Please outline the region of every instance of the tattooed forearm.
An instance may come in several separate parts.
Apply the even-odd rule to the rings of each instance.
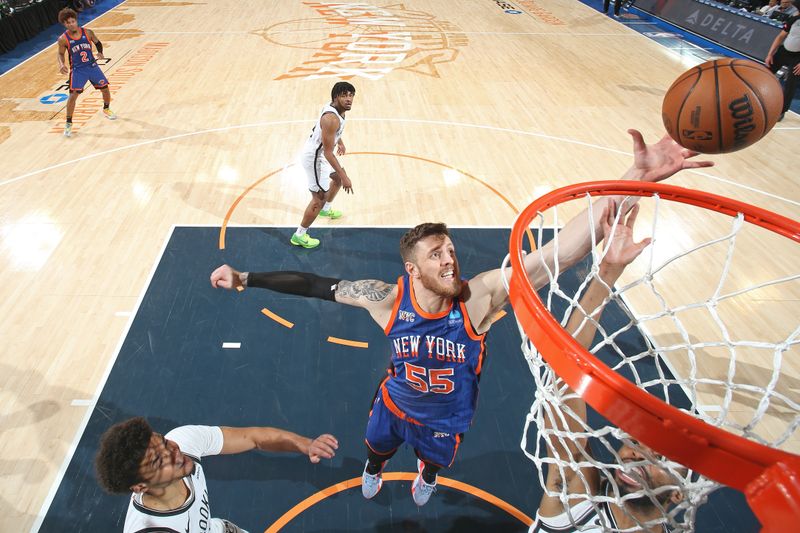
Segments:
[[[355,299],[364,298],[370,301],[379,302],[387,298],[395,286],[379,280],[361,280],[352,282],[343,280],[338,283],[336,291],[336,295],[340,297]]]

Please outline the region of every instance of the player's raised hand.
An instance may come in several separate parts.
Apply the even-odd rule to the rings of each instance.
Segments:
[[[647,238],[635,243],[633,236],[633,230],[639,210],[639,204],[635,205],[626,215],[622,215],[615,228],[613,226],[618,207],[613,201],[609,201],[602,218],[603,233],[608,249],[602,260],[601,267],[610,267],[621,271],[629,264],[634,261],[651,242],[651,238]]]
[[[629,177],[643,181],[654,182],[662,181],[683,169],[689,169],[714,166],[713,161],[690,161],[690,158],[697,156],[699,152],[692,151],[681,146],[666,133],[656,144],[648,145],[644,142],[642,134],[633,128],[628,130],[633,140],[634,164]]]
[[[230,290],[236,289],[240,291],[243,287],[238,271],[227,265],[222,265],[213,271],[210,277],[212,287],[217,288],[222,288]]]
[[[327,434],[322,434],[312,441],[308,449],[308,454],[309,458],[312,463],[319,463],[322,458],[329,459],[335,455],[335,450],[338,449],[338,440],[333,435]]]

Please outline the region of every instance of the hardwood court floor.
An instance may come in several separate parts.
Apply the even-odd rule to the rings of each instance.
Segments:
[[[298,221],[309,196],[292,162],[336,80],[349,76],[358,91],[344,137],[349,153],[344,159],[356,193],[336,200],[350,225],[412,225],[424,220],[444,220],[453,225],[510,226],[517,210],[542,193],[570,182],[618,178],[630,162],[627,127],[639,128],[651,143],[661,136],[660,104],[666,87],[689,66],[689,58],[666,49],[583,4],[569,0],[517,2],[525,13],[509,15],[492,0],[373,1],[370,12],[337,13],[315,2],[246,0],[129,0],[90,24],[104,43],[110,60],[104,67],[114,89],[115,123],[101,117],[99,94],[88,90],[79,101],[73,139],[62,138],[63,104],[43,104],[40,98],[61,92],[53,46],[0,78],[0,273],[4,282],[0,291],[0,411],[2,415],[0,454],[0,531],[22,531],[34,524],[114,357],[126,325],[170,228],[175,224],[221,225],[229,213],[231,224],[292,225]],[[800,139],[800,119],[791,113],[766,139],[740,153],[711,157],[718,165],[702,172],[684,172],[670,182],[748,201],[797,220],[800,209],[794,148]],[[735,312],[759,332],[795,330],[800,308],[797,287],[766,293]],[[778,277],[800,263],[794,244],[755,240],[737,248],[753,275]],[[712,224],[697,212],[667,219],[672,234],[693,241]],[[674,292],[712,283],[700,267],[676,278]],[[796,366],[784,386],[796,395]],[[767,365],[756,360],[750,369],[762,375]]]

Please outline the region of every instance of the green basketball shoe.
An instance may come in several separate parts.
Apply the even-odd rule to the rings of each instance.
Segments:
[[[321,210],[319,214],[320,217],[324,217],[328,218],[332,220],[340,218],[343,214],[342,211],[334,210],[335,209],[331,209],[327,210]]]
[[[300,246],[304,248],[310,249],[319,246],[320,240],[313,238],[306,233],[301,236],[296,235],[298,234],[293,234],[290,240],[291,245]]]

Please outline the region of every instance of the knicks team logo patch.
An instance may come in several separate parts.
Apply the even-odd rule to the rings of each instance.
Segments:
[[[453,309],[450,313],[448,317],[448,326],[457,326],[463,324],[463,317],[458,309]]]
[[[412,323],[414,322],[416,317],[415,313],[407,311],[401,310],[399,312],[399,320],[400,320]]]

